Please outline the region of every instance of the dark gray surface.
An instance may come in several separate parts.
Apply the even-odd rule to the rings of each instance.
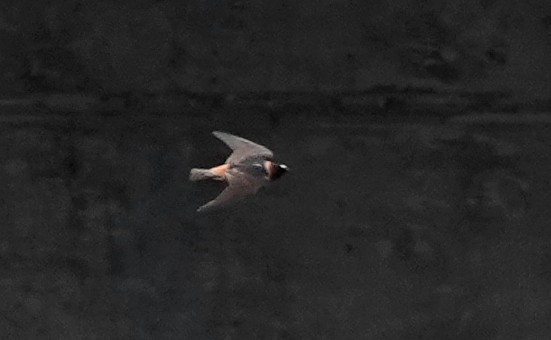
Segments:
[[[547,124],[464,125],[419,118],[397,123],[395,119],[352,116],[285,116],[275,125],[262,113],[213,109],[211,114],[226,113],[219,124],[186,111],[183,115],[54,115],[50,112],[15,112],[1,123],[1,165],[2,239],[0,243],[0,334],[6,338],[122,339],[467,339],[545,339],[550,332],[551,296],[549,209],[550,132]],[[209,133],[220,128],[269,146],[293,171],[251,199],[217,213],[197,215],[195,209],[221,191],[220,183],[188,183],[187,178],[190,167],[214,165],[226,159],[229,149]]]
[[[551,91],[550,43],[551,2],[547,0],[441,1],[378,0],[374,1],[336,0],[271,1],[131,0],[85,2],[78,0],[38,2],[34,0],[3,0],[0,9],[0,93],[16,93],[52,91],[77,92],[83,90],[101,95],[120,94],[138,95],[182,91],[194,92],[361,91],[380,85],[404,87],[427,87],[443,89],[506,91],[523,98],[548,98]]]
[[[64,1],[6,0],[0,8],[0,339],[548,339],[551,333],[550,160],[550,2],[546,0],[519,1],[237,1]],[[243,203],[212,214],[198,215],[194,211],[222,191],[222,183],[188,183],[189,168],[220,164],[230,151],[210,134],[214,129],[232,132],[270,147],[293,172]]]

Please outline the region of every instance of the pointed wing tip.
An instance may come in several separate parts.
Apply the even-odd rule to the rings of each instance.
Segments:
[[[199,207],[196,211],[198,213],[203,213],[208,211],[211,210],[216,207],[214,200],[213,200]]]
[[[228,133],[220,131],[212,131],[212,134],[217,137],[221,136],[222,135],[228,135]]]
[[[232,135],[226,132],[218,131],[212,131],[212,134],[217,138],[227,144],[227,141]]]

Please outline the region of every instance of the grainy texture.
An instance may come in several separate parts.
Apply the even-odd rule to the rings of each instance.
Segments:
[[[213,214],[196,215],[195,209],[221,189],[218,183],[189,183],[186,176],[191,167],[215,164],[226,157],[229,149],[209,134],[221,126],[201,117],[165,115],[56,116],[36,111],[32,114],[13,111],[18,120],[1,123],[2,218],[0,334],[10,338],[131,339],[264,339],[386,339],[545,338],[551,331],[548,320],[551,315],[549,225],[551,147],[549,125],[488,125],[436,122],[426,117],[397,123],[383,118],[342,116],[337,122],[326,113],[304,126],[297,120],[283,118],[278,125],[260,124],[265,118],[259,113],[256,120],[236,120],[223,128],[269,146],[293,171],[250,200]],[[243,111],[225,110],[227,117],[236,119]]]
[[[470,0],[456,1],[362,1],[348,0],[326,1],[232,1],[130,0],[85,2],[78,0],[40,2],[4,0],[0,12],[0,91],[15,93],[29,91],[89,91],[100,94],[161,93],[168,91],[212,92],[319,91],[358,91],[381,85],[469,89],[474,90],[509,91],[522,98],[549,98],[551,67],[548,61],[551,50],[549,42],[551,2],[545,0],[515,1],[511,0],[491,1]]]
[[[548,339],[551,332],[551,209],[551,124],[550,0],[383,1],[329,0],[218,1],[186,0],[57,1],[3,0],[0,8],[0,339]],[[216,166],[226,159],[230,150],[210,134],[214,130],[228,131],[268,146],[292,170],[285,177],[241,203],[210,214],[196,214],[196,209],[222,191],[223,183],[188,182],[189,169]]]

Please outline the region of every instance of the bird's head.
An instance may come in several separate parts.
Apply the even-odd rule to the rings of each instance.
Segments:
[[[288,171],[289,171],[289,168],[284,164],[280,164],[271,162],[270,173],[270,180],[274,180],[279,178]]]

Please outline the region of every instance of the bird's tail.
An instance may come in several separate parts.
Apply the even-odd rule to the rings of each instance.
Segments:
[[[204,169],[194,168],[190,170],[189,180],[192,181],[198,181],[212,178],[216,177],[216,174],[212,173],[209,169]]]

